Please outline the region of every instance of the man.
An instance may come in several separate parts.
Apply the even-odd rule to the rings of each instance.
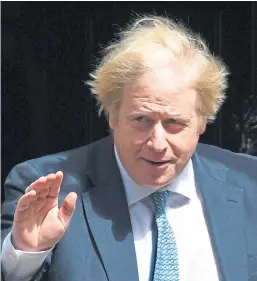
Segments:
[[[6,199],[3,205],[2,223],[3,227],[2,269],[5,280],[96,281],[160,281],[257,281],[257,158],[241,154],[237,154],[211,146],[198,143],[199,137],[205,130],[207,122],[213,120],[225,97],[227,70],[223,63],[212,55],[201,38],[182,25],[162,17],[141,17],[131,24],[106,50],[102,61],[95,71],[89,84],[100,105],[100,112],[105,111],[112,131],[112,135],[95,143],[69,151],[32,160],[18,165],[10,172],[5,185]]]

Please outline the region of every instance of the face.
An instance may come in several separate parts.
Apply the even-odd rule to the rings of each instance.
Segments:
[[[146,187],[154,187],[158,188],[166,185],[176,178],[181,172],[193,154],[199,139],[199,134],[203,133],[205,129],[205,124],[201,119],[197,110],[197,93],[190,85],[191,77],[189,72],[186,76],[182,68],[172,69],[168,67],[160,67],[150,72],[141,77],[136,84],[125,88],[122,103],[119,110],[115,115],[110,113],[110,126],[113,131],[114,140],[120,159],[131,178],[137,183]]]

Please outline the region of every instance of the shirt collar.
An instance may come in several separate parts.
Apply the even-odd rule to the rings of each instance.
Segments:
[[[127,198],[128,205],[129,207],[139,201],[147,197],[158,190],[169,190],[180,194],[190,199],[191,199],[196,195],[195,184],[194,174],[192,160],[190,159],[186,166],[179,176],[173,181],[164,187],[154,188],[145,187],[138,184],[129,176],[122,163],[118,155],[116,147],[114,146],[115,155],[121,175],[125,190]]]

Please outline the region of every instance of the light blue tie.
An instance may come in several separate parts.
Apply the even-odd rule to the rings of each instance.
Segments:
[[[155,264],[153,281],[179,281],[179,273],[178,256],[176,243],[174,234],[172,229],[169,223],[167,218],[166,211],[167,201],[172,192],[168,191],[163,191],[161,192],[156,192],[152,194],[152,199],[154,207],[158,234],[157,243],[157,247],[156,260]]]

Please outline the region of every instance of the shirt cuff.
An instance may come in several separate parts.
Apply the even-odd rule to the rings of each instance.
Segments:
[[[11,240],[11,231],[6,237],[3,243],[1,259],[2,267],[6,280],[17,281],[25,281],[30,280],[33,275],[37,272],[42,265],[47,256],[52,250],[53,248],[45,251],[35,252],[25,252],[20,250],[16,250],[13,246]]]

